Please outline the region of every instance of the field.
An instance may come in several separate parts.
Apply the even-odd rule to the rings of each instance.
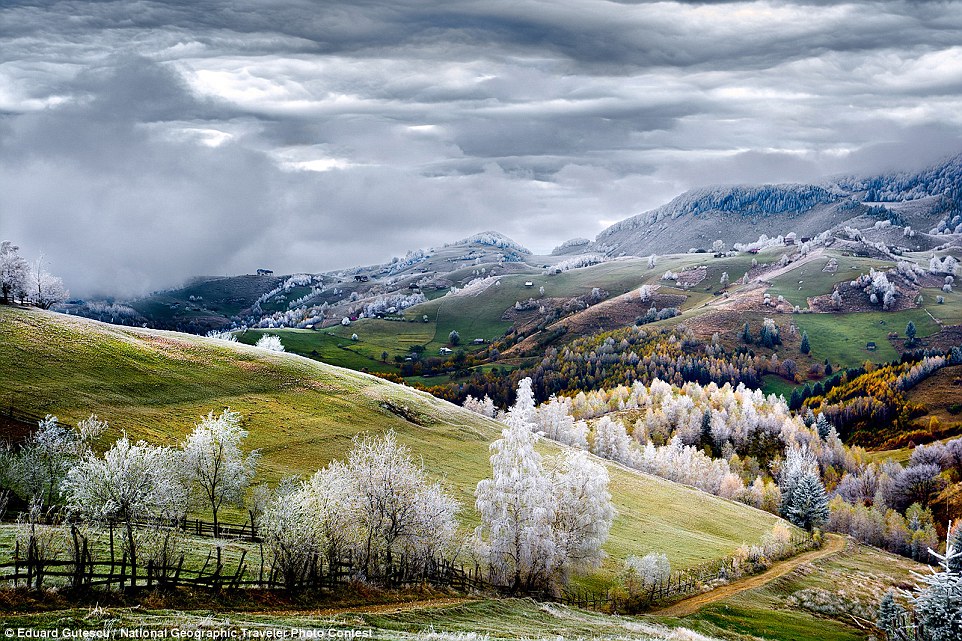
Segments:
[[[800,331],[806,331],[809,336],[813,358],[817,360],[829,359],[833,364],[845,367],[856,367],[868,360],[875,362],[896,360],[900,355],[886,337],[889,332],[896,332],[900,337],[904,337],[907,323],[912,320],[917,328],[917,337],[923,338],[939,331],[939,327],[923,309],[912,309],[899,312],[867,312],[838,315],[834,314],[798,314],[792,316]],[[868,341],[874,341],[877,348],[874,352],[865,348]]]
[[[203,414],[229,406],[241,413],[251,434],[249,445],[263,450],[260,478],[272,482],[290,474],[305,475],[348,452],[354,434],[394,429],[434,476],[444,479],[464,508],[461,518],[466,526],[474,525],[473,491],[477,481],[489,474],[488,444],[497,437],[500,425],[426,394],[353,371],[338,368],[290,354],[274,354],[251,347],[180,334],[118,327],[56,314],[3,308],[0,312],[0,405],[39,415],[50,412],[71,424],[93,412],[110,422],[112,439],[124,429],[131,437],[174,446]],[[628,554],[644,554],[653,550],[664,551],[677,569],[728,554],[741,543],[757,541],[777,520],[775,516],[609,464],[614,498],[619,514],[606,548],[611,557],[598,581],[605,582]],[[557,451],[551,444],[543,444],[545,453]]]
[[[772,279],[772,285],[769,291],[774,298],[780,295],[794,305],[806,308],[808,298],[832,293],[835,283],[851,281],[863,273],[867,274],[871,268],[880,269],[888,269],[892,267],[892,263],[880,260],[843,255],[839,252],[829,251],[822,256],[813,259]],[[837,272],[822,271],[827,263],[834,258],[838,264]]]

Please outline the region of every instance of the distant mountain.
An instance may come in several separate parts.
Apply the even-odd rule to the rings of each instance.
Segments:
[[[962,209],[962,154],[921,171],[896,173],[868,177],[842,176],[817,184],[746,185],[705,187],[689,191],[661,207],[616,223],[597,236],[596,241],[581,248],[585,251],[603,252],[611,256],[685,252],[693,248],[707,249],[717,239],[729,245],[754,241],[762,234],[773,237],[794,232],[801,238],[844,226],[871,227],[876,220],[888,220],[896,225],[908,225],[919,231],[941,233],[954,231],[953,219]],[[916,239],[920,250],[928,244],[924,236]]]

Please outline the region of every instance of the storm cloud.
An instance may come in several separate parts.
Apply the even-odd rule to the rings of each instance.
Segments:
[[[386,260],[409,249],[440,244],[486,229],[498,230],[542,253],[572,236],[592,237],[610,223],[655,207],[688,188],[711,183],[809,181],[829,174],[912,168],[962,150],[962,2],[618,2],[594,0],[297,1],[74,2],[4,2],[0,12],[0,237],[16,241],[30,257],[42,252],[76,295],[131,295],[178,284],[192,275],[242,273],[266,266],[279,272],[316,271]]]

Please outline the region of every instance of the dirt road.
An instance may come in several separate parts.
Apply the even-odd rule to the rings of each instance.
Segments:
[[[845,539],[838,535],[829,534],[826,538],[826,543],[823,547],[777,563],[763,573],[741,579],[713,590],[687,598],[668,607],[651,613],[657,616],[683,617],[694,613],[704,606],[752,589],[760,587],[791,572],[803,564],[834,555],[844,550],[846,543]]]

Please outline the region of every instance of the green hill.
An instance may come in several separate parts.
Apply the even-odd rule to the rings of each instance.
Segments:
[[[250,433],[249,445],[264,450],[260,476],[272,483],[289,474],[306,475],[349,450],[354,434],[394,429],[433,474],[446,479],[464,507],[463,516],[466,526],[474,523],[473,490],[477,482],[489,473],[488,446],[499,434],[499,424],[421,392],[354,371],[338,368],[290,354],[280,354],[185,334],[120,327],[53,313],[2,307],[0,317],[0,406],[38,415],[53,413],[66,422],[75,422],[93,412],[110,422],[111,429],[102,446],[122,432],[157,443],[176,444],[203,414],[229,406],[242,413]],[[626,555],[664,551],[677,569],[727,554],[743,542],[756,542],[778,519],[772,515],[672,483],[609,465],[618,516],[606,549],[611,556],[608,566],[612,571]],[[550,444],[543,444],[545,452],[557,449]]]

